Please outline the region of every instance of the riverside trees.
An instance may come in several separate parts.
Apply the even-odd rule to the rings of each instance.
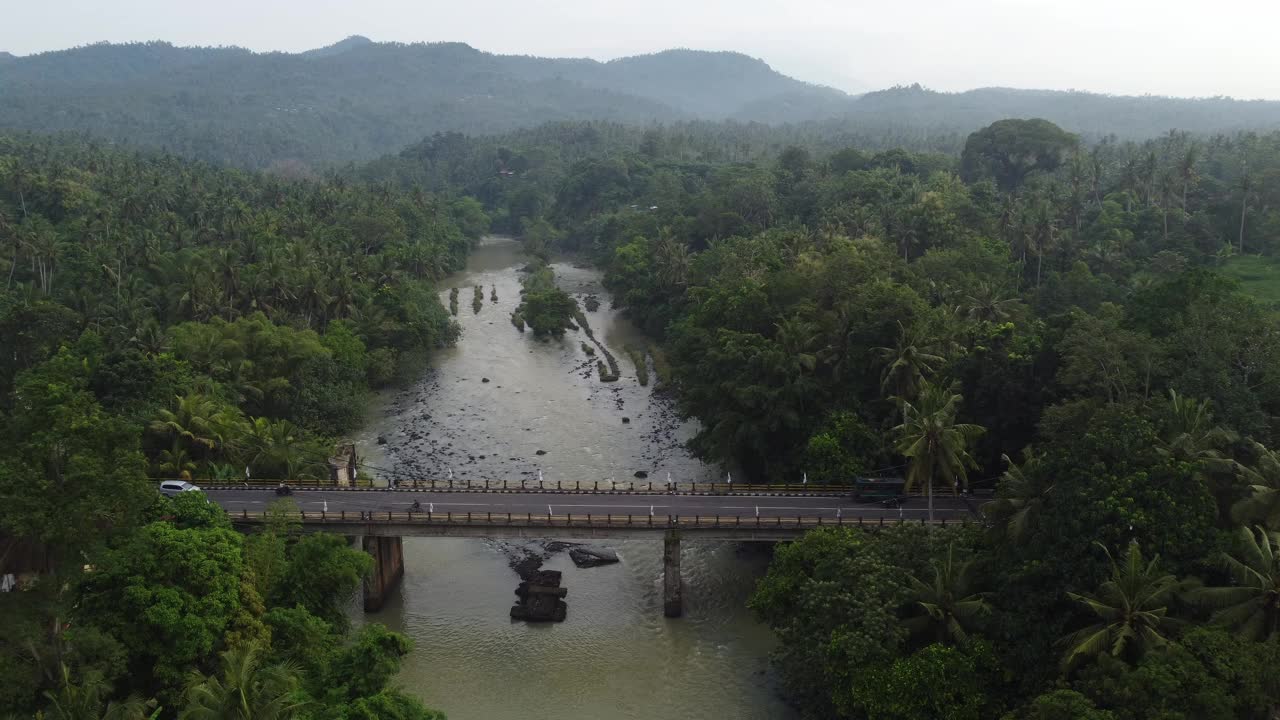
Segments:
[[[365,392],[419,366],[427,349],[452,341],[458,332],[432,290],[431,280],[459,264],[484,223],[474,206],[336,183],[292,183],[149,155],[134,155],[73,141],[0,138],[0,243],[6,250],[0,320],[7,346],[0,364],[0,432],[7,448],[0,462],[0,534],[46,550],[48,574],[29,592],[0,593],[0,703],[8,714],[73,717],[225,717],[243,678],[252,686],[252,718],[439,717],[386,685],[408,641],[369,629],[348,638],[344,607],[371,561],[336,538],[298,537],[286,527],[248,539],[231,530],[223,513],[194,492],[169,501],[155,493],[153,477],[235,478],[248,468],[255,477],[312,478],[323,472],[332,437],[354,427]],[[329,672],[357,649],[378,671],[367,677],[344,666],[340,684]],[[453,219],[461,211],[468,236]]]
[[[1014,122],[976,134],[967,171],[963,159],[906,152],[843,151],[827,159],[792,150],[752,164],[682,162],[651,134],[643,153],[605,131],[546,153],[565,161],[541,163],[498,192],[555,198],[534,213],[561,228],[564,245],[598,257],[616,301],[667,345],[680,409],[702,422],[693,450],[771,480],[839,480],[860,472],[913,470],[925,488],[967,472],[970,488],[994,490],[985,530],[821,531],[780,550],[751,604],[781,639],[776,661],[787,692],[809,717],[889,718],[906,717],[1114,718],[1167,717],[1262,718],[1280,698],[1280,688],[1251,665],[1277,653],[1269,612],[1257,602],[1273,579],[1261,540],[1239,545],[1241,525],[1277,530],[1274,450],[1280,437],[1280,322],[1269,291],[1233,280],[1242,214],[1248,248],[1275,255],[1276,210],[1255,201],[1259,167],[1280,168],[1280,134],[1201,138],[1175,133],[1144,143],[1081,143],[1052,126]],[[956,619],[951,633],[916,632],[923,617]],[[1091,638],[1123,639],[1119,652],[1103,651]],[[607,186],[592,186],[602,167],[609,169]]]

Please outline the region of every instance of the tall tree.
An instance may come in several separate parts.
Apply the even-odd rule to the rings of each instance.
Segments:
[[[1179,589],[1177,578],[1160,570],[1159,555],[1146,562],[1137,543],[1131,541],[1122,562],[1118,563],[1105,546],[1097,544],[1106,554],[1111,566],[1110,577],[1092,594],[1066,593],[1071,599],[1086,606],[1100,621],[1063,638],[1068,650],[1062,661],[1063,672],[1070,672],[1086,659],[1104,653],[1130,660],[1139,658],[1149,649],[1162,647],[1170,643],[1166,635],[1175,622],[1168,616],[1168,609]]]
[[[1236,553],[1223,553],[1222,561],[1233,584],[1229,586],[1199,588],[1189,595],[1194,603],[1213,610],[1212,622],[1232,628],[1242,640],[1273,641],[1280,638],[1280,534],[1257,527],[1239,529],[1237,534]]]
[[[297,695],[298,681],[294,668],[289,664],[264,665],[260,648],[251,644],[220,653],[219,673],[207,676],[194,674],[185,693],[185,707],[179,714],[180,720],[289,720],[298,716],[308,704]]]
[[[977,465],[969,454],[969,446],[985,431],[982,427],[971,424],[957,423],[956,419],[963,397],[954,391],[954,385],[944,387],[925,382],[915,400],[902,400],[903,422],[895,428],[898,438],[897,450],[907,458],[906,490],[910,491],[923,485],[928,498],[928,519],[931,524],[934,520],[933,491],[935,483],[942,482],[944,487],[954,492],[967,485],[967,471]]]

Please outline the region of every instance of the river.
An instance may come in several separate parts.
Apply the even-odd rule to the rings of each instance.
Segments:
[[[565,553],[552,554],[542,567],[562,571],[569,617],[560,624],[529,624],[508,619],[518,578],[508,565],[521,548],[509,542],[463,539],[404,539],[405,576],[400,590],[382,611],[365,617],[412,637],[416,649],[406,658],[397,684],[455,720],[730,718],[741,720],[794,717],[778,697],[766,658],[774,642],[771,631],[754,620],[744,604],[769,559],[760,547],[686,539],[682,554],[686,615],[670,620],[662,616],[662,540],[659,536],[607,541],[622,562],[589,569],[576,568]],[[360,447],[384,477],[448,477],[456,481],[534,480],[630,481],[637,470],[679,482],[710,480],[720,472],[690,457],[680,444],[693,430],[673,417],[668,398],[640,385],[623,346],[644,340],[610,305],[599,271],[565,262],[553,264],[560,286],[580,299],[593,294],[603,302],[597,311],[585,313],[598,338],[616,355],[623,376],[615,383],[601,383],[580,344],[584,334],[570,330],[562,340],[538,340],[513,328],[509,316],[519,301],[519,243],[488,237],[469,259],[466,269],[441,282],[445,305],[451,288],[459,287],[458,319],[464,334],[456,346],[436,354],[431,371],[418,384],[379,397]],[[473,286],[483,284],[484,304],[473,312]]]

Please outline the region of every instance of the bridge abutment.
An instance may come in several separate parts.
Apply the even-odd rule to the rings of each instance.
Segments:
[[[683,612],[683,601],[682,582],[680,570],[680,535],[677,529],[668,529],[664,536],[664,584],[663,599],[664,615],[669,618],[680,617]]]
[[[403,577],[403,554],[401,537],[363,536],[363,548],[374,560],[373,570],[364,580],[364,608],[367,613],[380,610],[388,597]]]

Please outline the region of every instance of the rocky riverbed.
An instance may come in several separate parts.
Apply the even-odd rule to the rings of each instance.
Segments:
[[[538,339],[517,330],[506,320],[519,301],[519,263],[513,248],[504,247],[494,264],[502,267],[462,276],[453,283],[458,287],[489,286],[499,299],[485,303],[477,313],[457,316],[463,334],[457,346],[437,352],[431,369],[414,385],[381,396],[361,450],[386,481],[452,479],[460,483],[537,481],[540,472],[544,482],[629,482],[639,476],[665,482],[668,472],[677,483],[711,480],[718,472],[691,457],[683,445],[697,428],[677,417],[672,396],[657,383],[641,385],[624,347],[643,347],[648,343],[610,303],[597,270],[568,263],[553,263],[559,284],[583,303],[592,296],[600,301],[596,311],[584,311],[594,339],[583,329],[569,331],[560,339]],[[597,355],[583,349],[601,347],[619,358],[621,377],[615,382],[601,382],[596,371]],[[446,286],[440,296],[447,301],[450,291]]]

